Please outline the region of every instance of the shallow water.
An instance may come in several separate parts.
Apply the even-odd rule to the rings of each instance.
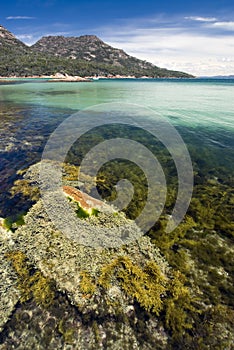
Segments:
[[[42,81],[32,82],[29,79],[28,83],[1,86],[0,93],[0,100],[15,103],[32,104],[50,107],[68,108],[77,110],[97,104],[108,102],[119,102],[139,104],[151,108],[165,116],[169,116],[174,122],[177,117],[179,123],[194,127],[200,125],[211,126],[234,129],[233,120],[233,110],[234,80],[178,80],[132,80],[128,81],[118,80],[102,80],[89,83],[46,83]]]
[[[234,137],[234,80],[187,80],[165,80],[146,80],[101,80],[90,83],[54,83],[41,80],[29,80],[24,83],[21,81],[10,84],[0,84],[0,127],[1,131],[0,146],[1,164],[0,168],[1,184],[1,193],[0,216],[4,216],[12,210],[12,201],[10,204],[8,191],[16,177],[16,171],[40,160],[41,153],[47,139],[51,133],[63,120],[76,111],[102,103],[115,102],[138,104],[149,108],[166,118],[176,127],[189,149],[192,159],[204,174],[216,168],[216,176],[222,172],[222,181],[226,180],[223,172],[231,177],[233,173]]]

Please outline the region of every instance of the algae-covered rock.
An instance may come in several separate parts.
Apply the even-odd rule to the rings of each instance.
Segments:
[[[26,304],[17,311],[12,320],[6,328],[4,342],[9,343],[8,328],[19,318],[29,315],[34,325],[30,328],[25,324],[26,329],[21,330],[26,347],[30,344],[39,349],[49,349],[53,347],[41,345],[47,340],[42,330],[42,337],[36,341],[34,327],[43,328],[41,322],[45,323],[48,317],[55,319],[50,343],[60,349],[69,349],[69,345],[73,344],[73,349],[154,349],[153,344],[158,343],[159,348],[164,348],[167,341],[167,336],[160,323],[143,308],[149,302],[148,309],[154,308],[154,301],[146,292],[148,283],[150,288],[154,288],[153,274],[157,273],[157,279],[160,280],[157,297],[157,302],[161,303],[160,295],[165,289],[164,285],[167,278],[168,267],[157,249],[150,242],[149,238],[143,237],[129,245],[113,249],[97,249],[83,246],[70,239],[57,230],[47,216],[40,200],[31,209],[25,217],[25,225],[17,229],[12,235],[15,244],[8,256],[8,264],[10,260],[17,276],[18,275],[17,287],[21,296],[21,302],[34,300],[34,307],[30,314]],[[122,271],[127,273],[126,277],[140,278],[138,295],[127,291],[128,281],[121,282],[115,271],[118,264]],[[44,311],[43,307],[44,301],[43,296],[46,286],[44,281],[56,283],[55,294],[51,294],[51,300]],[[144,334],[153,332],[149,340],[143,342]],[[41,311],[41,320],[36,316],[38,307]],[[66,316],[69,309],[73,317]],[[62,339],[58,340],[54,339],[56,334]],[[60,308],[59,317],[55,315]],[[22,343],[18,348],[24,348]],[[108,276],[108,269],[112,272]],[[68,300],[63,299],[66,294]],[[127,272],[130,267],[133,271]],[[126,261],[127,265],[121,267]]]
[[[3,324],[2,343],[3,349],[13,343],[16,348],[25,349],[32,347],[39,349],[112,349],[154,349],[156,343],[158,349],[165,349],[168,337],[161,323],[155,316],[163,309],[163,298],[167,292],[167,284],[169,280],[169,267],[157,248],[151,243],[149,238],[135,233],[135,228],[139,231],[133,221],[127,219],[123,213],[118,213],[105,205],[100,207],[96,215],[89,215],[80,221],[80,227],[93,227],[94,234],[98,235],[104,228],[113,242],[119,227],[125,227],[135,235],[128,244],[117,245],[113,248],[104,247],[100,244],[96,248],[80,244],[78,240],[68,236],[64,232],[59,230],[50,219],[45,209],[42,199],[39,199],[24,217],[24,224],[11,232],[12,247],[6,251],[4,263],[10,269],[9,276],[14,276],[14,281],[10,280],[9,284],[14,284],[14,290],[17,296],[10,310],[12,317],[6,324],[9,313],[5,317]],[[27,181],[27,185],[38,186],[38,164],[31,167],[24,175],[23,181]],[[76,203],[72,197],[72,202],[67,201],[75,213]],[[17,340],[19,331],[21,342]],[[3,303],[7,308],[7,303],[4,299]],[[13,309],[17,301],[17,308]],[[52,321],[48,326],[48,319]],[[31,324],[29,328],[28,318]]]
[[[221,304],[229,300],[228,293],[232,293],[231,282],[232,265],[231,260],[233,250],[228,245],[225,238],[210,229],[210,221],[205,230],[188,215],[177,229],[168,235],[164,228],[165,214],[148,235],[144,236],[134,222],[107,204],[101,205],[94,199],[83,194],[79,188],[81,184],[76,180],[77,167],[66,165],[64,169],[63,184],[67,190],[65,194],[61,189],[62,196],[79,222],[77,235],[70,235],[52,221],[42,199],[38,199],[25,216],[21,225],[12,226],[14,232],[3,230],[1,237],[2,248],[1,265],[2,279],[0,283],[3,320],[1,324],[0,349],[43,349],[115,350],[196,349],[209,349],[212,343],[213,348],[230,350],[233,346],[233,313],[230,307]],[[22,181],[26,181],[27,193],[36,193],[28,189],[32,187],[38,188],[40,183],[38,175],[40,164],[34,164],[23,176]],[[123,226],[130,234],[129,241],[119,235]],[[103,232],[108,236],[103,245]],[[225,291],[226,299],[220,295]],[[78,238],[84,233],[83,241]],[[50,196],[57,196],[52,190]],[[66,220],[66,210],[62,212]],[[193,201],[190,208],[195,209]],[[93,240],[99,243],[92,245]]]
[[[1,219],[0,228],[0,287],[0,331],[2,331],[4,325],[7,321],[11,315],[15,307],[15,306],[19,299],[20,294],[16,287],[17,283],[17,276],[13,268],[10,263],[6,258],[6,254],[12,249],[14,248],[14,243],[11,237],[11,233],[6,231],[2,225],[2,221]]]
[[[101,291],[98,285],[98,279],[104,266],[112,263],[115,259],[127,257],[131,259],[132,263],[142,268],[149,262],[154,262],[159,265],[160,273],[166,274],[168,266],[161,256],[158,249],[150,243],[149,237],[143,237],[127,245],[116,248],[108,249],[96,248],[80,245],[77,241],[70,239],[61,232],[57,230],[49,219],[44,209],[42,201],[38,201],[31,209],[25,217],[25,225],[21,226],[13,235],[14,240],[17,241],[17,249],[25,253],[31,262],[41,270],[44,275],[55,280],[60,290],[67,292],[71,300],[77,305],[91,305],[89,298],[84,298],[83,293],[80,288],[81,278],[81,273],[86,272],[97,286],[95,290],[96,295],[100,295]],[[95,217],[95,224],[98,230],[98,217]],[[121,216],[121,221],[126,220],[127,225],[130,221]]]

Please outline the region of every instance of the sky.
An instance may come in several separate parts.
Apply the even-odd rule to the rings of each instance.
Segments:
[[[234,0],[198,0],[194,1],[174,0],[144,0],[120,0],[116,1],[106,0],[97,1],[93,0],[9,0],[2,2],[0,9],[0,23],[14,34],[27,45],[31,45],[43,36],[52,35],[77,36],[88,34],[93,34],[112,46],[124,49],[128,54],[150,62],[160,67],[188,72],[197,76],[234,75]]]

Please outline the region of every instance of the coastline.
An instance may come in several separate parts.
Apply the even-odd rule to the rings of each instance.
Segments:
[[[41,79],[46,80],[49,82],[90,82],[102,80],[108,80],[117,79],[124,80],[124,79],[128,80],[132,80],[132,79],[136,80],[145,79],[149,80],[156,79],[171,79],[175,80],[182,79],[196,79],[196,77],[190,78],[167,77],[155,77],[143,76],[139,77],[127,75],[115,75],[101,76],[103,75],[97,76],[87,76],[83,77],[77,76],[72,76],[65,74],[57,73],[54,75],[43,75],[21,76],[16,76],[16,75],[8,77],[6,76],[0,76],[0,82],[9,83],[13,82],[17,80],[31,80],[36,79],[34,80]]]
[[[47,76],[35,76],[37,75],[29,76],[20,76],[4,77],[0,77],[0,82],[13,82],[16,80],[17,80],[42,79],[46,80],[49,82],[90,82],[91,80],[85,77],[85,78],[77,76],[70,76],[57,73],[58,74]]]

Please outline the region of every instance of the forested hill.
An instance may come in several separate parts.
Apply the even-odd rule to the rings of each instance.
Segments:
[[[52,75],[56,73],[61,73],[70,75],[89,76],[97,75],[108,76],[120,75],[142,77],[142,76],[151,77],[179,77],[193,77],[186,73],[159,68],[151,63],[138,59],[127,54],[123,50],[111,47],[94,35],[86,35],[77,37],[50,36],[41,38],[37,43],[30,47],[27,46],[6,29],[0,25],[0,76],[21,76],[44,75]]]

